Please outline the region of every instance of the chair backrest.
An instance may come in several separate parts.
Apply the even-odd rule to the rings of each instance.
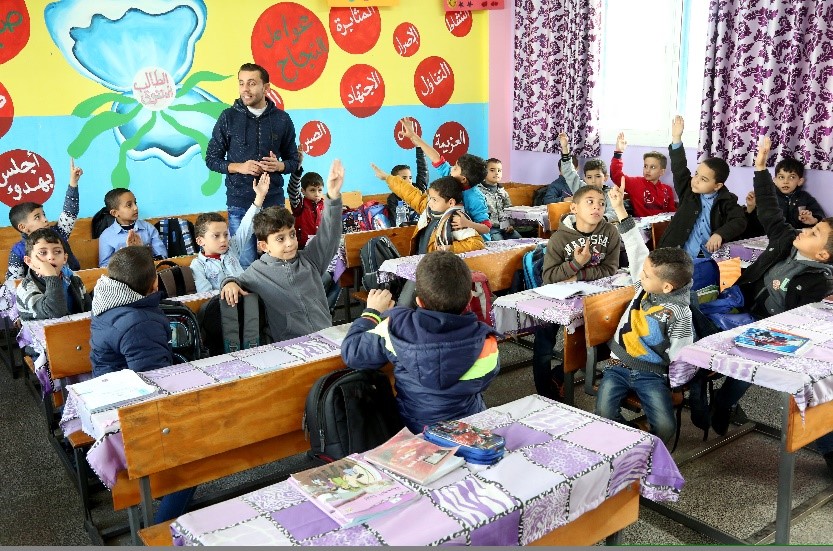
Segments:
[[[571,202],[560,202],[558,203],[549,203],[547,206],[548,218],[551,232],[557,230],[561,219],[564,215],[570,212],[570,208]]]
[[[521,269],[524,254],[534,249],[536,245],[531,245],[527,247],[510,249],[477,256],[468,257],[463,259],[471,271],[479,271],[486,274],[491,292],[502,291],[510,287],[515,272]]]
[[[660,240],[667,228],[670,223],[670,220],[655,222],[651,224],[651,250],[657,248]]]
[[[612,338],[621,318],[629,303],[633,298],[635,291],[634,286],[630,286],[589,296],[584,298],[584,317],[585,341],[588,348],[607,342]]]
[[[355,268],[361,266],[360,251],[363,245],[375,237],[387,237],[394,245],[401,256],[407,256],[411,254],[411,241],[414,234],[414,226],[407,226],[349,233],[344,235],[344,240],[346,263],[346,268]]]
[[[719,270],[719,288],[721,292],[725,289],[733,285],[739,278],[741,274],[741,263],[740,258],[733,258],[723,261],[717,262]]]
[[[544,186],[536,184],[529,184],[510,182],[506,182],[502,184],[509,196],[513,206],[533,206],[533,198],[536,191]]]
[[[91,372],[90,353],[90,317],[84,319],[44,326],[44,333],[46,345],[46,353],[49,360],[49,367],[53,380],[74,375]]]
[[[353,209],[357,208],[363,204],[363,199],[361,191],[348,191],[341,193],[343,205]],[[382,203],[384,204],[384,200]]]

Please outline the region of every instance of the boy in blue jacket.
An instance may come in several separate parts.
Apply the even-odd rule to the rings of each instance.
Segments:
[[[371,290],[362,316],[354,321],[342,344],[342,356],[346,364],[353,369],[380,369],[390,361],[394,366],[396,397],[401,418],[411,432],[421,432],[424,426],[440,421],[459,419],[486,409],[482,394],[500,370],[496,334],[491,327],[479,321],[473,313],[465,311],[471,299],[471,272],[463,260],[451,252],[437,251],[426,255],[417,266],[416,279],[417,309],[393,307],[392,295],[386,290]]]

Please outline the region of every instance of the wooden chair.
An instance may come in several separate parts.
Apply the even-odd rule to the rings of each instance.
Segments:
[[[656,249],[658,245],[661,238],[670,223],[670,220],[665,221],[655,222],[651,224],[651,239],[650,248],[651,250]]]
[[[727,288],[735,284],[741,274],[741,262],[739,258],[734,258],[718,262],[717,262],[719,270],[719,289],[721,292]]]
[[[353,209],[357,208],[363,204],[362,192],[358,191],[349,191],[341,193],[343,205],[349,208]]]
[[[570,211],[571,202],[561,202],[557,203],[551,203],[547,205],[548,218],[549,220],[550,232],[557,230],[561,219],[564,215],[569,213]]]

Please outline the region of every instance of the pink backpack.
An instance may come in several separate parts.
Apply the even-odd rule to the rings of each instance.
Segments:
[[[472,288],[473,294],[467,311],[475,313],[479,320],[494,328],[493,299],[493,295],[490,289],[487,277],[485,274],[479,271],[472,271]]]

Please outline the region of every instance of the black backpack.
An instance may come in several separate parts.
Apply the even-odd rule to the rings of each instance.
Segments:
[[[385,442],[405,426],[400,417],[388,377],[378,370],[362,370],[342,369],[321,377],[314,383],[307,397],[302,425],[311,446],[310,454],[326,461],[333,461],[354,453],[362,453]]]
[[[101,233],[114,223],[115,219],[110,213],[108,208],[105,206],[100,209],[92,218],[91,227],[92,238],[97,239],[100,237]]]
[[[175,297],[193,294],[197,292],[193,273],[189,266],[179,266],[175,262],[166,260],[158,263],[157,268],[158,286],[163,298]]]
[[[195,242],[195,231],[193,223],[187,220],[178,218],[167,218],[154,223],[154,227],[159,231],[161,240],[165,245],[169,257],[192,255],[196,254],[197,250]]]
[[[257,294],[251,293],[241,296],[237,306],[231,307],[218,296],[214,296],[201,307],[198,317],[203,336],[203,340],[210,356],[251,348],[272,342],[271,334],[268,326],[264,303]]]
[[[385,260],[399,258],[401,256],[396,248],[390,240],[386,237],[373,237],[360,249],[360,259],[363,272],[362,281],[362,286],[366,290],[385,288],[390,289],[390,284],[386,284],[378,282],[378,269]]]
[[[168,319],[171,329],[171,343],[173,354],[174,364],[184,363],[200,359],[202,355],[202,343],[199,326],[196,315],[187,307],[176,301],[163,300],[160,304],[161,309]]]

